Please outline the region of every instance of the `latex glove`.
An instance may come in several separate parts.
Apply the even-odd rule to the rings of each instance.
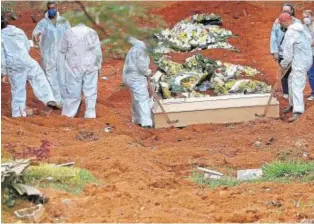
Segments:
[[[2,76],[1,81],[3,83],[8,83],[8,76],[6,75],[4,76]]]
[[[42,33],[38,33],[38,34],[34,36],[34,40],[36,44],[38,44],[40,40],[41,34]]]
[[[148,76],[151,76],[152,74],[152,70],[150,69],[148,69]]]
[[[278,53],[274,53],[273,56],[274,61],[278,61],[279,57],[279,54]]]

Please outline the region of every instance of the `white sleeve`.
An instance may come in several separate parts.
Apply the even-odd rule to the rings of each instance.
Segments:
[[[36,26],[34,30],[33,29],[32,37],[33,37],[39,34],[40,33],[44,34],[43,33],[44,31],[44,27],[46,22],[45,22],[43,18]]]
[[[23,35],[25,46],[28,52],[30,51],[31,46],[29,41],[25,33],[23,31]]]
[[[7,67],[5,53],[4,49],[4,45],[2,41],[1,42],[1,74],[2,76],[7,74]]]
[[[59,46],[59,52],[62,54],[66,54],[68,50],[68,43],[67,38],[68,36],[66,32],[61,39],[58,48]]]
[[[68,20],[66,20],[66,25],[65,23],[66,29],[67,30],[71,29],[71,26]]]
[[[277,53],[278,55],[278,51],[279,47],[277,43],[278,33],[277,28],[278,30],[278,25],[275,21],[272,27],[270,41],[270,53],[273,54]]]
[[[150,71],[149,67],[150,61],[149,55],[143,50],[139,51],[137,51],[136,63],[137,68],[141,74],[145,76],[149,76],[150,75]]]
[[[280,64],[283,68],[287,68],[289,64],[293,63],[292,62],[294,51],[294,45],[295,43],[298,39],[300,35],[299,34],[299,33],[292,30],[288,30],[286,33],[285,38],[283,44],[283,59]]]
[[[95,32],[96,38],[95,36],[96,41],[95,52],[96,58],[96,62],[98,69],[101,69],[102,63],[103,58],[102,57],[101,42],[100,42],[98,34]]]

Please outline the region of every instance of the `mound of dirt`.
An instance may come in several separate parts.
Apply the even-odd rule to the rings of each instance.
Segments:
[[[301,127],[304,126],[310,126],[308,127],[312,126],[313,128],[314,122],[314,106],[307,108],[306,110],[299,120],[296,121],[297,126]]]

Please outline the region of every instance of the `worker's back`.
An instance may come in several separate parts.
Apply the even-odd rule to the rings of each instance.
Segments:
[[[66,32],[60,44],[60,52],[66,55],[66,59],[67,65],[71,68],[79,67],[84,70],[96,70],[101,68],[102,55],[101,48],[99,38],[97,32],[90,28],[82,24],[80,24],[74,27],[73,27]]]
[[[23,30],[11,25],[8,25],[7,27],[1,30],[1,38],[2,50],[4,58],[2,58],[8,69],[20,68],[24,68],[24,67],[29,65],[30,61],[32,59],[29,54],[30,46],[29,40],[27,38]]]
[[[290,41],[295,41],[294,44],[293,55],[292,68],[295,69],[308,71],[310,67],[312,64],[312,58],[311,39],[310,34],[306,31],[302,24],[296,23],[295,23],[288,27],[288,28],[284,42],[285,45],[287,41],[288,46]]]
[[[124,66],[123,71],[123,78],[125,81],[130,78],[131,79],[147,80],[146,79],[145,75],[146,77],[148,75],[150,60],[149,56],[147,52],[147,48],[144,42],[136,39],[137,38],[131,37],[130,37],[128,41],[132,46],[126,57]]]

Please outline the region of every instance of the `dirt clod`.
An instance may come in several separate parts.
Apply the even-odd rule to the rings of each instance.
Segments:
[[[298,149],[305,149],[308,145],[307,141],[304,139],[298,139],[294,144],[294,146]]]
[[[97,141],[99,139],[99,135],[98,137],[94,132],[88,131],[81,130],[83,131],[79,131],[79,133],[76,137],[77,140],[84,141]]]
[[[261,141],[256,141],[253,143],[253,147],[257,149],[258,149],[262,148],[262,144],[263,145]]]

